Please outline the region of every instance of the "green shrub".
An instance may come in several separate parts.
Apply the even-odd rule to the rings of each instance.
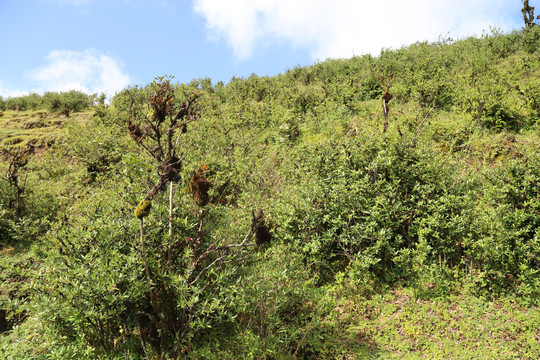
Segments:
[[[518,111],[520,101],[514,96],[517,85],[514,81],[509,73],[502,73],[488,65],[483,66],[479,65],[470,69],[469,79],[464,80],[463,84],[464,88],[458,99],[458,103],[463,111],[470,113],[475,121],[480,125],[490,129],[494,129],[499,131],[503,129],[516,130],[524,124],[522,116]]]
[[[77,162],[85,167],[90,178],[90,180],[94,180],[97,174],[106,172],[119,162],[125,152],[128,151],[128,139],[118,135],[119,129],[115,127],[104,125],[97,119],[93,119],[87,124],[83,125],[76,121],[71,121],[66,124],[67,136],[67,143],[66,150]]]
[[[128,119],[139,119],[145,116],[147,112],[147,102],[149,94],[148,91],[141,87],[129,87],[114,95],[111,105],[111,115],[104,120],[105,123],[110,124],[114,124],[121,127],[127,128]]]
[[[71,113],[83,111],[93,104],[93,97],[82,92],[74,90],[70,90],[72,91],[58,93],[54,92],[48,92],[44,94],[43,101],[50,112],[62,114],[69,117]]]
[[[227,244],[215,244],[210,235],[200,240],[193,225],[193,214],[186,206],[177,211],[173,240],[163,233],[168,204],[164,201],[154,200],[154,212],[145,218],[145,233],[146,255],[152,287],[148,286],[140,245],[137,239],[140,224],[132,215],[132,209],[126,209],[124,205],[130,194],[117,195],[119,189],[112,187],[108,193],[94,194],[78,205],[78,216],[71,216],[70,226],[60,226],[54,236],[50,236],[45,269],[36,280],[37,289],[42,299],[43,320],[72,342],[84,342],[99,353],[116,354],[145,354],[158,353],[178,356],[209,329],[233,322],[245,294],[238,284],[242,281],[241,260],[246,254],[237,251],[238,258],[233,252],[228,256],[230,263],[221,263],[219,259],[230,251],[226,247],[213,253],[213,247]]]
[[[406,269],[400,269],[394,258],[403,249],[414,245],[419,237],[414,226],[418,217],[424,216],[423,211],[432,198],[436,199],[444,188],[443,184],[438,184],[441,170],[429,165],[434,159],[430,157],[423,158],[417,150],[407,148],[404,144],[388,142],[384,138],[372,139],[369,144],[363,145],[361,140],[350,143],[346,147],[328,147],[322,151],[314,181],[302,189],[310,200],[312,209],[308,213],[302,212],[296,215],[304,219],[298,228],[286,230],[290,232],[304,235],[296,241],[295,246],[308,256],[309,260],[323,265],[317,267],[320,274],[330,274],[344,270],[354,257],[361,256],[370,263],[369,270],[389,282],[406,275]],[[417,206],[425,202],[424,208]]]
[[[31,94],[10,98],[0,100],[0,110],[8,110],[21,111],[41,109],[43,106],[43,100],[40,95],[35,93],[31,93]]]
[[[18,236],[20,232],[15,222],[11,218],[12,216],[4,209],[0,208],[0,237],[1,241],[0,245],[4,246],[12,243]]]
[[[540,119],[540,80],[532,78],[527,80],[527,82],[523,88],[522,91],[525,98],[528,106],[532,112],[533,116],[535,116],[537,120]]]
[[[487,173],[488,183],[482,206],[478,211],[484,211],[484,215],[479,215],[479,219],[483,219],[484,223],[478,226],[484,230],[483,238],[478,239],[478,250],[474,256],[475,267],[482,275],[484,279],[479,285],[485,291],[491,294],[504,293],[510,290],[520,293],[524,302],[538,303],[540,294],[540,283],[538,279],[538,271],[540,263],[540,239],[539,235],[540,215],[540,201],[536,195],[540,190],[539,184],[540,164],[538,155],[534,155],[525,163],[518,160],[508,161],[505,165]]]
[[[533,54],[539,51],[540,45],[540,31],[539,26],[534,26],[532,27],[528,27],[523,29],[522,42],[522,47],[528,54]]]
[[[187,357],[191,359],[206,358],[261,358],[271,355],[288,357],[311,357],[321,354],[322,348],[334,340],[320,330],[324,327],[324,318],[331,310],[334,305],[329,297],[325,297],[326,290],[315,286],[310,270],[303,265],[300,257],[290,251],[284,246],[275,246],[257,254],[247,269],[243,269],[242,275],[248,281],[231,285],[235,287],[242,286],[233,308],[237,312],[234,321],[201,331],[199,339]]]
[[[18,97],[14,98],[9,98],[5,101],[5,105],[4,105],[6,110],[23,111],[24,111],[28,109],[28,102],[26,98],[24,97]]]
[[[448,281],[454,281],[455,277],[481,273],[482,280],[470,277],[478,292],[503,293],[518,284],[515,279],[520,278],[523,291],[531,302],[539,294],[535,278],[537,263],[537,224],[536,177],[537,155],[524,170],[521,160],[510,166],[502,167],[492,179],[507,179],[507,185],[497,183],[485,188],[487,192],[478,200],[478,189],[483,189],[487,181],[481,176],[469,176],[464,180],[446,159],[412,145],[405,137],[397,141],[381,137],[370,137],[369,143],[361,138],[342,146],[338,144],[322,146],[311,158],[314,162],[305,166],[312,171],[300,192],[301,196],[283,216],[277,215],[277,222],[283,225],[278,234],[289,242],[292,250],[306,256],[306,263],[311,264],[315,276],[325,283],[335,279],[336,274],[345,274],[349,281],[361,286],[372,285],[372,278],[389,284],[398,281],[425,282],[434,281],[448,288]],[[493,198],[493,189],[503,189],[518,204],[506,205],[504,198]],[[519,194],[514,192],[510,186],[519,186]]]

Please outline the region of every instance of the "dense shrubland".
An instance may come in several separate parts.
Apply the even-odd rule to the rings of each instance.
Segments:
[[[80,91],[73,90],[65,92],[47,92],[42,95],[36,93],[32,93],[28,95],[21,96],[4,99],[0,97],[0,111],[4,111],[8,110],[19,111],[36,110],[45,109],[51,112],[62,114],[68,116],[73,112],[80,112],[94,105],[104,104],[105,100],[105,94],[97,95],[98,94],[88,95]]]
[[[146,86],[128,88],[117,94],[109,106],[102,100],[64,111],[55,99],[79,98],[75,94],[35,95],[1,101],[4,111],[46,108],[65,116],[76,111],[87,110],[87,120],[66,120],[63,136],[48,144],[45,153],[32,154],[32,145],[5,147],[0,180],[0,228],[2,252],[0,324],[3,332],[0,352],[6,358],[358,358],[382,356],[397,357],[432,354],[436,357],[474,357],[491,353],[533,359],[540,351],[538,343],[540,272],[540,72],[538,26],[506,35],[495,31],[478,38],[414,44],[405,48],[343,60],[330,60],[269,77],[233,78],[227,85],[202,78],[186,84],[174,84],[165,76]],[[512,341],[478,333],[475,322],[468,318],[459,323],[457,344],[428,339],[455,327],[455,303],[474,313],[497,310],[505,322],[481,318],[482,324],[497,326],[502,337],[512,332]],[[397,303],[403,313],[412,306],[411,320],[388,321]],[[394,96],[388,102],[388,128],[384,127],[382,95],[385,90]],[[440,303],[442,311],[431,308],[431,300]]]

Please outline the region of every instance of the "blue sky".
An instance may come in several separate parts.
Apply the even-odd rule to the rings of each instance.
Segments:
[[[456,38],[480,34],[494,26],[505,32],[522,28],[520,0],[327,0],[0,0],[0,96],[7,97],[32,92],[80,90],[90,93],[105,92],[110,95],[130,85],[143,85],[162,75],[173,75],[176,81],[184,83],[196,78],[210,77],[214,81],[228,82],[233,76],[246,77],[254,73],[261,76],[278,74],[298,66],[308,65],[330,58],[344,58],[367,53],[378,55],[382,48],[396,48],[419,41],[436,40],[441,36]],[[530,4],[540,12],[540,0],[531,0]]]

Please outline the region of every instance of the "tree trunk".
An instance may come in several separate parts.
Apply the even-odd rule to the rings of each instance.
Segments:
[[[167,261],[169,262],[171,261],[173,241],[173,196],[174,184],[171,180],[170,182],[170,186],[169,203],[169,241],[167,253]]]
[[[153,292],[151,284],[151,277],[147,262],[146,255],[145,245],[144,240],[144,235],[143,218],[140,218],[140,231],[141,251],[143,260],[145,268],[147,278],[147,282],[150,289],[150,294],[153,299]]]

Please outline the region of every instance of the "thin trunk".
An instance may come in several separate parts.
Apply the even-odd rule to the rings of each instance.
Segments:
[[[171,258],[172,254],[173,232],[173,190],[174,190],[173,186],[174,182],[170,181],[170,185],[169,204],[169,241],[167,255],[167,260],[169,263],[172,259]]]
[[[150,294],[153,299],[153,292],[151,284],[151,277],[147,262],[146,255],[145,245],[144,240],[144,235],[143,218],[141,218],[140,221],[140,234],[141,248],[142,256],[145,268],[147,278],[147,282],[150,289]]]
[[[200,223],[199,224],[198,235],[200,236],[202,232],[203,220],[205,214],[204,213],[204,208],[201,208],[199,211],[199,219]]]
[[[170,180],[170,185],[169,204],[169,240],[172,241],[173,227],[173,184],[175,184],[171,181]]]
[[[388,113],[389,111],[388,104],[383,98],[383,102],[384,120],[384,127],[383,132],[386,132],[388,128]]]

